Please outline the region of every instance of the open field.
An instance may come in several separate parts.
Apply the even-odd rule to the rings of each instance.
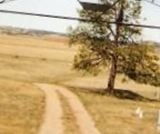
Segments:
[[[84,90],[77,88],[72,88],[72,91],[76,93],[80,98],[87,109],[90,112],[96,123],[96,125],[101,132],[103,134],[158,134],[156,130],[157,124],[156,125],[157,121],[158,110],[160,107],[160,103],[158,102],[151,102],[137,101],[124,99],[119,99],[112,97],[89,91]],[[144,112],[144,115],[143,119],[139,119],[137,115],[135,114],[137,107],[141,107]]]
[[[67,76],[71,74],[72,72],[70,71],[71,65],[72,59],[73,61],[73,56],[75,52],[74,49],[71,49],[63,43],[58,43],[51,41],[47,41],[43,39],[32,38],[28,37],[23,37],[1,36],[0,39],[0,48],[1,46],[0,55],[0,77],[5,78],[14,79],[22,81],[27,81],[34,82],[32,81],[45,82],[53,82],[64,78],[61,76]],[[64,69],[61,68],[64,67]]]
[[[56,83],[62,85],[76,87],[89,88],[93,89],[100,88],[105,88],[107,81],[107,71],[97,77],[93,77],[88,75],[84,77],[81,73],[75,72],[72,68],[72,62],[77,49],[76,47],[69,47],[64,39],[57,42],[58,38],[50,40],[48,40],[48,37],[42,38],[42,39],[34,37],[32,38],[29,36],[12,36],[2,35],[0,38],[0,78],[12,79],[21,81],[36,82]],[[136,90],[136,91],[144,94],[143,90],[147,96],[153,97],[154,93],[159,89],[151,86],[141,85],[136,83],[132,81],[128,81],[127,83],[121,83],[122,77],[120,75],[116,83],[116,87],[119,88],[132,90]]]
[[[28,83],[16,82],[18,81],[5,80],[0,78],[0,134],[37,134],[38,130],[39,130],[40,124],[42,121],[42,117],[44,110],[44,106],[45,102],[44,101],[44,97],[43,93],[34,86]]]
[[[107,70],[103,73],[96,77],[88,76],[90,75],[85,76],[72,70],[72,61],[77,49],[76,47],[69,48],[67,44],[65,39],[60,40],[57,36],[55,40],[49,37],[39,38],[28,36],[12,36],[2,35],[0,38],[0,80],[3,80],[0,85],[0,94],[4,92],[3,90],[1,91],[5,85],[7,86],[11,84],[7,89],[5,87],[4,89],[11,92],[17,95],[17,91],[14,90],[14,85],[18,85],[16,89],[22,89],[25,94],[28,94],[29,101],[27,99],[16,101],[19,106],[24,103],[34,109],[40,109],[36,112],[42,113],[44,104],[43,99],[43,93],[36,89],[32,84],[33,82],[46,83],[52,83],[65,86],[74,89],[75,93],[79,95],[85,105],[95,120],[100,131],[104,134],[156,134],[155,129],[156,126],[157,110],[160,109],[160,104],[156,102],[143,102],[132,100],[124,100],[111,97],[107,96],[103,96],[97,93],[92,92],[98,89],[102,89],[106,87],[107,77]],[[116,88],[120,89],[124,89],[132,91],[149,98],[155,99],[155,93],[160,92],[159,87],[153,87],[151,86],[138,84],[130,80],[126,83],[122,83],[122,76],[118,76],[118,79],[116,83]],[[140,106],[145,110],[145,118],[142,120],[137,119],[134,114],[135,109]],[[38,114],[37,117],[33,114],[36,124],[35,126],[40,126],[38,124],[41,120],[41,114]],[[28,88],[24,87],[18,83],[28,83]],[[15,134],[29,134],[29,129],[25,128],[28,133],[19,132]],[[10,98],[10,93],[6,92],[8,98]],[[33,100],[37,105],[32,105]],[[2,99],[4,97],[0,97],[0,104]],[[7,102],[5,105],[9,105],[11,103]],[[27,119],[31,119],[33,117],[26,117]],[[32,91],[34,95],[36,95],[32,98]],[[35,97],[39,98],[35,102]],[[0,127],[3,122],[1,124],[1,117],[0,120]],[[11,131],[11,129],[13,130],[11,126],[9,126]],[[23,112],[21,109],[18,111]],[[35,132],[37,127],[34,128]],[[32,102],[28,104],[28,101]],[[12,134],[10,133],[4,133],[7,134]],[[2,115],[0,112],[0,117]],[[24,114],[20,116],[24,116]]]

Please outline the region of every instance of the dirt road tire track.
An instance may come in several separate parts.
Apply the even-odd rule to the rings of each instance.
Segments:
[[[67,89],[59,86],[46,84],[36,84],[39,88],[43,90],[46,95],[46,112],[44,118],[45,118],[44,123],[43,123],[39,134],[66,134],[63,132],[64,128],[62,118],[62,108],[60,104],[59,99],[57,95],[59,93],[64,96],[65,98],[68,102],[73,111],[74,116],[75,115],[78,126],[79,124],[81,134],[100,134],[100,133],[95,126],[95,125],[91,117],[88,113],[83,105],[80,101],[78,97],[73,93]],[[56,93],[57,91],[58,93]]]
[[[63,130],[62,115],[63,115],[62,110],[61,104],[57,94],[55,90],[53,90],[53,87],[47,84],[34,84],[37,86],[45,93],[46,99],[46,105],[45,110],[44,121],[40,129],[39,134],[64,134],[63,132],[64,128]]]

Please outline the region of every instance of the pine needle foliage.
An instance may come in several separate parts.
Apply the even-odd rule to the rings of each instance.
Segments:
[[[141,1],[131,0],[120,0],[120,2],[116,4],[113,8],[104,12],[96,11],[98,12],[87,10],[83,10],[79,11],[80,17],[90,20],[90,22],[80,22],[76,28],[71,30],[69,34],[70,38],[70,44],[75,45],[75,44],[79,45],[79,50],[74,60],[74,68],[78,70],[83,70],[93,74],[97,74],[106,67],[111,66],[107,90],[112,93],[114,90],[115,81],[117,73],[121,73],[136,81],[141,83],[150,84],[156,86],[160,86],[160,67],[158,63],[159,59],[155,52],[154,47],[150,45],[147,45],[140,41],[140,38],[142,29],[132,26],[128,27],[121,24],[123,22],[130,23],[134,23],[138,24],[139,22],[141,10]],[[104,4],[108,4],[112,5],[116,0],[102,0],[101,2]],[[116,24],[107,23],[112,21],[117,22]]]

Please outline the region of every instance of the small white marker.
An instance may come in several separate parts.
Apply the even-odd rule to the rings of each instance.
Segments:
[[[144,115],[142,110],[139,114],[139,118],[142,119],[143,119],[143,115]]]
[[[135,112],[136,115],[139,115],[141,111],[141,109],[142,108],[138,107]]]
[[[138,107],[135,112],[135,113],[138,117],[138,118],[142,119],[144,115],[144,113],[141,108],[142,107]]]

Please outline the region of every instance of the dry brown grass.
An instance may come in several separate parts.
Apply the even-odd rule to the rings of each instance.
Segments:
[[[48,41],[56,42],[60,43],[64,43],[65,44],[69,42],[69,41],[68,37],[57,35],[45,35],[47,36],[43,36],[42,38]]]
[[[43,39],[33,38],[25,36],[0,36],[0,78],[15,80],[27,82],[39,82],[54,83],[62,85],[76,89],[81,89],[75,91],[80,97],[90,113],[91,113],[95,120],[99,129],[101,130],[102,134],[155,134],[155,129],[156,115],[157,111],[160,107],[160,103],[150,102],[140,102],[128,100],[121,100],[119,99],[92,93],[93,92],[82,92],[87,90],[81,90],[84,89],[101,89],[106,87],[107,78],[106,77],[108,73],[106,72],[96,77],[89,76],[84,76],[72,70],[72,62],[74,55],[76,52],[76,47],[70,48],[62,41],[58,43],[57,40],[51,39]],[[146,97],[155,98],[155,92],[160,91],[159,88],[153,87],[151,86],[138,84],[130,80],[126,83],[121,82],[123,76],[118,76],[118,79],[116,83],[116,87],[118,88],[130,90],[140,94]],[[145,118],[142,120],[137,119],[134,114],[135,109],[140,105],[145,111]],[[31,107],[35,108],[31,103]],[[10,86],[9,89],[13,89]],[[35,87],[30,87],[31,89]],[[7,85],[7,82],[4,84]]]
[[[72,70],[72,64],[73,58],[76,52],[77,48],[75,47],[70,48],[67,43],[63,41],[59,43],[56,39],[49,40],[41,39],[35,37],[31,38],[30,36],[12,36],[2,35],[0,38],[0,77],[19,80],[26,81],[35,82],[33,81],[40,82],[49,82],[72,86],[78,87],[97,88],[105,88],[107,81],[107,77],[106,77],[108,73],[106,72],[97,77],[87,76],[84,77],[80,74]],[[139,91],[143,93],[145,89],[146,95],[154,93],[157,89],[157,88],[150,86],[138,84],[132,81],[128,81],[127,83],[121,83],[122,76],[119,76],[117,83],[117,88],[121,88],[126,89],[135,90]]]
[[[54,41],[46,41],[46,39],[41,39],[33,38],[25,36],[7,36],[5,35],[0,37],[0,47],[2,48],[0,51],[0,112],[0,134],[37,134],[39,126],[42,122],[42,115],[44,111],[44,94],[38,89],[29,83],[36,82],[52,82],[62,78],[60,77],[66,74],[66,75],[70,74],[70,70],[72,57],[72,53],[73,49],[68,48],[68,46],[64,45],[62,42],[56,45]],[[62,69],[63,65],[65,68],[64,72]],[[71,57],[68,59],[64,56]],[[23,82],[16,82],[21,81]]]
[[[42,118],[44,110],[44,94],[34,86],[30,84],[15,81],[0,79],[0,134],[37,134],[41,121],[42,123]]]
[[[43,82],[51,82],[56,81],[64,78],[61,76],[72,74],[71,69],[70,71],[71,65],[71,61],[72,63],[74,53],[75,53],[74,49],[75,48],[71,49],[65,44],[62,43],[60,44],[57,43],[55,46],[55,42],[49,41],[43,40],[45,39],[40,39],[28,37],[14,36],[1,36],[0,39],[0,48],[1,46],[0,55],[0,77],[19,80],[23,81],[27,81],[34,82],[32,81]],[[64,69],[61,68],[64,67]]]
[[[156,130],[158,109],[160,108],[160,103],[158,102],[145,102],[141,101],[127,100],[119,99],[112,97],[95,93],[92,91],[88,91],[80,89],[74,89],[76,88],[72,89],[80,98],[85,105],[88,110],[91,114],[95,121],[97,126],[101,132],[103,134],[158,134]],[[143,119],[139,119],[135,114],[137,107],[141,107],[144,111],[144,117]]]

